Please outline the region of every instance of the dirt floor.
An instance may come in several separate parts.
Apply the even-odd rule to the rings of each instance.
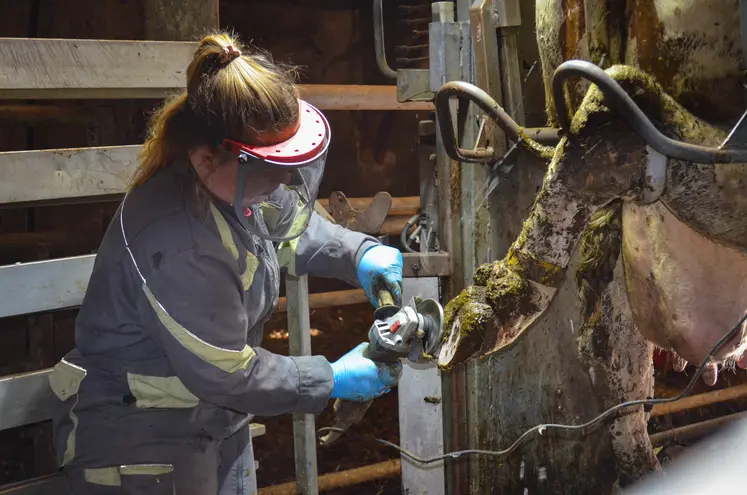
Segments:
[[[337,443],[325,448],[317,448],[318,470],[320,475],[372,464],[399,457],[397,453],[370,440],[363,440],[360,436],[373,436],[397,443],[399,438],[398,403],[396,391],[375,401],[360,424],[352,429],[356,437],[340,438]],[[331,361],[338,358],[361,342],[367,340],[367,332],[372,322],[373,308],[367,304],[311,310],[312,353],[324,355]],[[294,480],[292,421],[290,416],[272,418],[256,418],[255,421],[266,425],[267,434],[255,440],[255,456],[259,462],[258,486],[263,487]],[[275,316],[267,323],[263,347],[272,352],[287,354],[288,348],[286,315],[282,313]],[[362,495],[375,494],[381,495],[400,494],[400,476],[342,490],[324,492],[331,494],[353,493]],[[333,420],[331,405],[318,417],[316,427],[332,426]]]

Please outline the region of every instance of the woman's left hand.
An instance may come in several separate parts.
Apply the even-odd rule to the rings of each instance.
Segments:
[[[389,291],[393,297],[395,306],[402,306],[402,279],[403,257],[399,250],[388,246],[380,245],[375,245],[365,252],[357,268],[357,277],[369,300],[374,307],[378,307],[378,290],[385,289]]]

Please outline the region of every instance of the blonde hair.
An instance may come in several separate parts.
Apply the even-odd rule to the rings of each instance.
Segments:
[[[134,187],[147,181],[158,170],[174,160],[186,157],[189,149],[199,145],[207,145],[216,151],[220,149],[221,141],[226,138],[244,142],[249,131],[280,131],[296,123],[299,117],[297,88],[294,83],[295,74],[292,68],[273,63],[265,53],[256,49],[249,55],[236,36],[225,32],[220,32],[203,37],[187,69],[187,90],[169,98],[154,113],[149,122],[147,138],[140,153],[138,167],[131,180],[130,187]]]

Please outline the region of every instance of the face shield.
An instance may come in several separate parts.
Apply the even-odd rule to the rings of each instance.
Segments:
[[[238,219],[247,230],[262,239],[277,242],[285,242],[295,239],[303,233],[309,224],[323,174],[331,135],[328,122],[319,110],[303,100],[299,100],[300,122],[297,132],[286,141],[269,146],[253,146],[226,139],[222,143],[224,148],[238,157],[238,171],[233,205]],[[284,182],[277,186],[278,176]],[[267,190],[267,184],[272,184],[272,190]]]

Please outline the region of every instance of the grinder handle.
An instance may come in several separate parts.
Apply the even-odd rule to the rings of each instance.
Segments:
[[[335,414],[335,423],[334,427],[346,431],[350,428],[349,427],[360,422],[373,401],[360,403],[336,399],[333,407]],[[385,306],[394,306],[394,300],[392,294],[386,289],[379,289],[377,292],[378,307],[381,308]],[[332,444],[341,436],[341,432],[336,431],[332,431],[320,439],[320,445],[325,446]],[[382,362],[386,363],[388,360],[386,355],[378,356],[370,352],[371,346],[369,345],[363,353],[364,356],[376,362]]]
[[[380,308],[384,306],[390,306],[394,305],[394,300],[392,294],[386,289],[379,289],[377,295],[378,303]]]

